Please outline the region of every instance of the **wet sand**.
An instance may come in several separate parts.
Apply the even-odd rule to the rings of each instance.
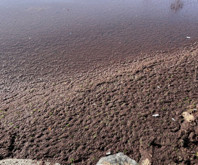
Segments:
[[[18,0],[14,2],[2,0],[0,8],[0,29],[1,33],[0,40],[0,60],[1,72],[4,80],[15,81],[22,81],[27,78],[19,79],[16,78],[25,75],[31,80],[42,79],[47,76],[47,79],[56,79],[65,75],[75,75],[79,72],[85,72],[110,65],[115,62],[124,61],[142,54],[147,54],[157,51],[166,52],[175,51],[180,47],[194,43],[198,38],[198,30],[197,26],[198,20],[198,13],[196,1],[182,1],[184,7],[177,11],[172,10],[170,5],[176,2],[170,0],[165,2],[153,0],[151,1],[106,1],[95,2],[87,0],[74,2],[69,0],[65,1],[30,1]],[[189,35],[190,39],[186,38]],[[12,67],[16,69],[11,70]]]
[[[20,84],[45,80],[55,80],[78,75],[84,73],[100,69],[121,61],[131,60],[135,57],[156,52],[173,52],[184,46],[196,42],[198,38],[197,17],[198,13],[196,1],[187,2],[182,0],[183,6],[179,11],[172,10],[171,6],[176,1],[168,1],[164,2],[154,1],[112,1],[105,2],[103,1],[97,2],[87,1],[53,1],[29,1],[19,0],[14,2],[5,0],[1,2],[0,11],[0,29],[1,33],[0,40],[0,87],[1,91],[8,91],[11,86],[20,86]],[[190,39],[185,38],[189,35]]]

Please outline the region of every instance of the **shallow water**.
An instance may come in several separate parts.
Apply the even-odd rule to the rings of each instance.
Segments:
[[[91,60],[95,62],[113,60],[127,57],[137,55],[138,53],[159,50],[166,50],[175,49],[185,44],[188,44],[198,40],[198,0],[108,0],[14,0],[0,0],[0,42],[1,54],[8,52],[14,56],[21,56],[22,54],[31,56],[36,54],[46,59],[54,55],[61,61],[68,60],[68,58],[75,68],[76,61],[80,61]],[[82,67],[87,66],[86,62],[83,62]],[[54,56],[51,63],[55,58]]]

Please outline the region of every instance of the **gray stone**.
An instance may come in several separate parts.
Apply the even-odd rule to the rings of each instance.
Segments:
[[[48,165],[61,165],[58,163],[54,163],[39,161],[28,159],[3,159],[5,160],[0,160],[0,165],[39,165],[43,164]]]
[[[121,152],[113,155],[112,155],[104,157],[102,157],[96,165],[138,165],[138,163],[134,160],[125,155]]]

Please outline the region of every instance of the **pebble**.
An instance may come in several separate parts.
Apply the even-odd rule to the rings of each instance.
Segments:
[[[195,120],[195,117],[191,114],[187,112],[183,112],[182,115],[187,122],[191,122]]]
[[[153,114],[152,116],[155,117],[159,117],[161,115],[157,114]]]
[[[109,151],[105,154],[107,155],[111,155],[111,152]]]
[[[173,118],[172,119],[173,121],[177,121]]]

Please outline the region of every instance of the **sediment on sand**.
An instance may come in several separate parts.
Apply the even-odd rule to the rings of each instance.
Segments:
[[[194,45],[170,54],[166,52],[162,53],[161,52],[126,60],[125,62],[112,64],[112,65],[95,71],[77,74],[74,76],[64,76],[51,79],[46,77],[35,79],[29,79],[23,74],[16,78],[12,72],[6,72],[5,68],[1,67],[1,71],[0,120],[0,159],[9,158],[23,158],[53,161],[64,164],[74,163],[77,164],[94,164],[109,151],[113,154],[120,152],[124,153],[138,162],[143,158],[147,159],[154,164],[176,164],[180,163],[189,164],[195,164],[197,159],[197,138],[198,132],[197,128],[198,124],[197,120],[198,114],[198,93],[197,70],[198,50],[196,45]],[[189,114],[193,116],[193,120],[186,120],[183,114]]]

